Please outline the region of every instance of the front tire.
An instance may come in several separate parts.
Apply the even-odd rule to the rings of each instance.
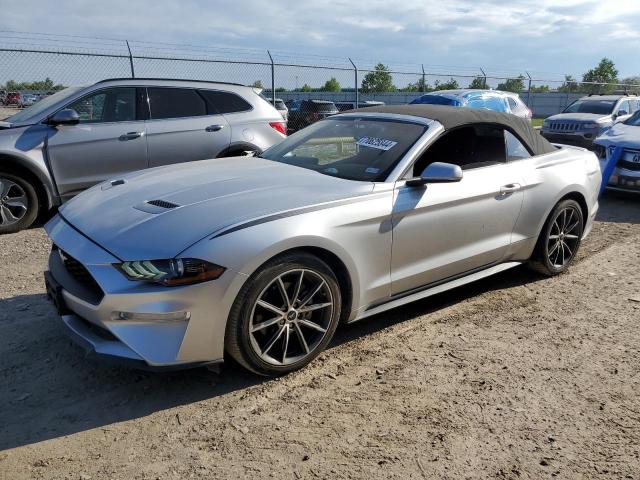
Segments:
[[[304,367],[320,354],[330,341],[338,325],[341,309],[341,295],[336,276],[325,263],[313,255],[302,253],[295,253],[276,258],[268,262],[248,280],[238,295],[230,312],[225,337],[225,345],[228,354],[245,368],[263,376],[279,376]]]
[[[37,194],[35,189],[31,183],[12,173],[5,171],[0,171],[0,234],[13,233],[30,227],[37,218],[39,210],[39,203]]]
[[[558,203],[551,213],[544,225],[533,254],[529,262],[530,268],[547,276],[554,276],[566,271],[578,252],[584,228],[584,221],[581,207],[575,200],[567,199]]]

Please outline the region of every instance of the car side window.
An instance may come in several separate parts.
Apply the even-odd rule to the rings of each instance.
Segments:
[[[626,112],[626,114],[628,114],[632,112],[630,104],[631,103],[627,100],[628,101],[623,101],[619,106],[617,111],[618,113],[622,112]]]
[[[136,121],[136,89],[131,87],[118,87],[116,88],[104,89],[89,95],[78,100],[66,107],[75,110],[79,116],[80,123],[100,123]]]
[[[455,129],[446,133],[433,144],[415,163],[413,169],[413,176],[419,176],[426,167],[434,162],[441,162],[455,164],[466,170],[488,166],[503,164],[507,161],[506,155],[504,129],[491,125],[475,125]]]
[[[200,96],[196,90],[192,89],[157,87],[148,87],[148,94],[150,109],[150,115],[152,120],[202,116],[207,114],[207,109],[204,99]]]
[[[520,141],[517,137],[507,130],[504,131],[506,151],[507,161],[511,161],[518,160],[531,157],[531,155],[527,149]]]
[[[252,106],[240,96],[236,94],[228,92],[209,90],[201,90],[199,91],[206,100],[209,114],[213,114],[217,113],[222,114],[241,112],[252,110]]]
[[[508,97],[507,100],[511,111],[515,111],[517,109],[518,105],[516,101],[512,98]]]

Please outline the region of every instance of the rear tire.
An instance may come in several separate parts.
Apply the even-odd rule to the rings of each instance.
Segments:
[[[325,263],[313,255],[302,253],[294,253],[275,258],[264,265],[246,282],[237,297],[230,312],[225,335],[225,347],[228,354],[241,365],[255,373],[265,376],[280,376],[304,367],[319,355],[330,341],[337,327],[341,310],[341,295],[336,276]]]
[[[574,200],[568,199],[560,202],[555,206],[544,225],[538,240],[533,254],[528,264],[530,268],[546,276],[554,276],[565,272],[576,256],[580,245],[584,227],[584,219],[580,205]]]
[[[8,171],[0,171],[0,234],[14,233],[27,228],[31,226],[38,216],[39,210],[39,200],[34,186],[28,181]]]

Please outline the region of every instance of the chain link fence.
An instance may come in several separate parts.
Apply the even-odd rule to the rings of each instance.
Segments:
[[[88,84],[108,78],[132,77],[206,80],[252,85],[263,88],[263,95],[272,100],[326,99],[336,102],[353,102],[380,101],[390,104],[404,104],[429,91],[456,88],[491,88],[517,92],[537,116],[547,116],[560,111],[576,99],[585,94],[625,93],[640,94],[640,85],[615,83],[579,82],[567,75],[504,72],[481,68],[461,67],[455,68],[435,65],[379,64],[346,58],[327,57],[261,50],[227,48],[80,37],[73,36],[10,32],[0,32],[0,103],[14,108],[26,105],[14,93],[44,95],[66,86]]]

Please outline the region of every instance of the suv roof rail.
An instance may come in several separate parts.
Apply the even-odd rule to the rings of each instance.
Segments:
[[[247,85],[242,84],[238,83],[217,81],[208,80],[188,79],[169,78],[157,77],[119,77],[115,78],[109,78],[101,80],[95,83],[96,84],[104,83],[109,81],[132,80],[158,80],[171,81],[188,82],[211,83],[230,85],[246,87]]]

